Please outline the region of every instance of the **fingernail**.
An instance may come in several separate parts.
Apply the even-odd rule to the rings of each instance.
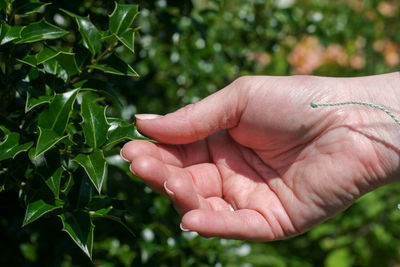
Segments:
[[[182,223],[179,224],[181,225],[179,225],[181,230],[185,232],[191,231],[190,230],[183,227]]]
[[[167,195],[174,196],[175,195],[173,191],[170,190],[167,186],[167,181],[165,181],[163,185],[165,189],[165,191],[169,194]]]
[[[120,156],[124,161],[129,162],[131,162],[129,160],[125,158],[122,154],[122,148],[120,151]]]
[[[231,204],[228,204],[231,211],[235,211],[235,210]]]
[[[136,114],[135,117],[136,119],[141,120],[150,120],[162,117],[161,115],[155,114]]]

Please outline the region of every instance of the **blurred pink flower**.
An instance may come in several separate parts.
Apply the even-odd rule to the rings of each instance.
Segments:
[[[360,11],[364,8],[364,4],[363,0],[349,0],[349,6],[354,10],[359,12]]]
[[[338,44],[332,44],[327,47],[327,48],[324,55],[324,62],[328,63],[333,62],[338,64],[338,65],[342,66],[346,65],[348,61],[348,57],[345,51],[345,48],[342,46]]]
[[[360,69],[364,68],[365,64],[365,57],[363,52],[358,52],[350,58],[350,66],[354,68],[355,69]]]
[[[252,60],[256,62],[260,65],[263,66],[268,66],[271,61],[271,57],[268,53],[255,51],[252,51],[251,53],[250,51],[249,58]]]
[[[400,59],[399,50],[400,49],[399,45],[388,39],[384,39],[382,40],[378,40],[374,42],[373,47],[375,51],[380,52],[381,52],[385,60],[385,62],[388,66],[393,67],[399,64],[400,63]]]
[[[321,63],[323,59],[324,55],[324,50],[322,46],[317,38],[313,36],[306,36],[299,42],[294,46],[294,48],[287,58],[292,68],[293,73],[298,74],[311,74]]]
[[[378,6],[378,10],[383,16],[390,17],[394,17],[396,14],[397,9],[397,5],[395,3],[387,1],[382,1],[384,2],[380,2]]]

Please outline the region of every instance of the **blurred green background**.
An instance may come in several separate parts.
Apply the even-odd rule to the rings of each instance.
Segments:
[[[117,111],[109,108],[109,112],[119,112],[124,119],[131,121],[134,113],[168,113],[188,103],[193,103],[225,86],[241,75],[276,75],[309,74],[328,76],[360,76],[395,71],[399,68],[400,20],[400,3],[396,1],[363,0],[247,0],[192,0],[124,1],[117,2],[139,4],[141,13],[135,22],[142,35],[136,39],[136,54],[133,56],[122,48],[118,51],[127,62],[132,64],[141,77],[137,79],[114,77],[115,89],[123,103],[123,108]],[[120,165],[120,159],[115,158],[115,164],[110,169],[105,191],[112,197],[128,201],[134,216],[128,219],[135,227],[135,236],[131,235],[118,224],[108,221],[96,222],[93,264],[61,230],[61,224],[55,219],[40,219],[27,228],[20,228],[24,212],[13,195],[0,194],[1,211],[0,222],[0,266],[92,266],[266,266],[400,266],[400,212],[397,208],[400,198],[400,184],[393,184],[366,195],[346,211],[301,236],[282,241],[263,243],[229,240],[217,238],[203,238],[194,233],[182,233],[179,228],[180,219],[166,198],[153,192],[129,173],[126,165]],[[72,27],[73,21],[57,9],[63,8],[81,15],[91,14],[91,20],[103,29],[114,6],[114,1],[98,0],[57,0],[43,11],[48,21],[65,28]],[[64,39],[73,43],[77,37],[70,33]]]

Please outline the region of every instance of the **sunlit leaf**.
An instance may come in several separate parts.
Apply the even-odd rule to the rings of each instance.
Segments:
[[[74,18],[75,18],[76,22],[78,25],[78,29],[81,34],[84,41],[87,45],[89,49],[93,56],[94,55],[100,53],[102,48],[101,35],[99,31],[96,27],[90,20],[89,15],[88,17],[84,17],[76,15],[70,12],[63,9],[60,9],[68,15]]]
[[[11,132],[7,129],[5,127],[1,126],[0,128],[3,132],[5,136],[4,135],[4,139],[0,144],[0,161],[7,159],[15,158],[15,156],[22,152],[24,152],[28,150],[33,144],[33,142],[29,142],[24,144],[19,145],[20,138],[20,134],[15,132]]]
[[[55,57],[62,52],[60,51],[56,51],[48,47],[43,47],[36,56],[37,62],[37,64],[40,64]]]
[[[121,119],[115,118],[108,118],[108,120],[111,125],[108,130],[107,135],[107,140],[106,145],[108,145],[122,141],[127,140],[133,140],[137,139],[146,140],[150,140],[150,139],[140,134],[137,130],[134,124],[131,124]]]
[[[120,42],[126,46],[127,48],[133,52],[134,52],[134,38],[135,30],[133,29],[129,29],[127,30],[121,34],[116,36]]]
[[[49,23],[43,19],[41,21],[34,23],[32,23],[27,26],[23,28],[20,34],[21,38],[14,42],[18,43],[16,44],[34,42],[49,39],[56,39],[61,37],[67,34],[68,32],[56,26]]]
[[[88,213],[86,212],[80,211],[75,213],[67,212],[59,215],[63,225],[63,231],[67,232],[72,239],[86,255],[90,258],[92,257],[93,242],[94,226]]]
[[[11,26],[7,24],[7,23],[3,21],[1,24],[0,33],[0,45],[2,45],[9,42],[19,38],[21,37],[21,32],[24,27],[25,26]]]
[[[67,72],[70,78],[71,77],[81,72],[81,70],[78,66],[76,61],[75,54],[71,52],[62,51],[62,52],[58,54],[56,58],[55,58],[59,63]]]
[[[51,129],[41,128],[39,125],[39,137],[37,143],[34,157],[36,157],[40,156],[47,151],[53,147],[63,139],[69,137],[66,135],[64,136],[59,134],[55,132]]]
[[[50,103],[52,99],[52,96],[43,95],[36,98],[32,97],[28,90],[27,94],[27,98],[25,108],[25,113],[29,112],[29,111],[38,106],[46,103]]]
[[[125,32],[131,25],[132,24],[134,19],[138,13],[138,7],[137,5],[125,4],[119,4],[117,2],[115,8],[109,18],[109,29],[111,33],[114,33],[118,35],[121,33]]]
[[[56,203],[52,203],[52,201],[50,201],[42,199],[36,199],[31,202],[28,203],[26,210],[25,215],[22,226],[25,226],[30,223],[38,219],[45,214],[58,208],[59,208],[63,207],[61,202]]]
[[[95,148],[99,147],[105,143],[106,139],[107,131],[110,125],[108,123],[106,119],[105,112],[106,108],[95,103],[95,99],[89,94],[84,94],[82,98],[81,111],[81,115],[83,119],[82,123],[81,123],[85,138],[85,143],[91,147]]]
[[[17,61],[18,61],[25,64],[29,65],[33,67],[36,67],[37,65],[37,61],[36,56],[27,54],[28,55],[26,55],[21,59],[17,59]]]
[[[52,3],[43,3],[39,1],[35,0],[25,1],[27,0],[15,0],[13,3],[13,10],[14,8],[16,14],[26,15],[35,13],[40,12],[41,9],[46,6]]]
[[[42,129],[49,129],[60,136],[64,134],[72,108],[78,92],[78,89],[75,89],[62,94],[56,94],[53,100],[50,104],[48,108],[41,113],[39,117],[38,124]]]
[[[118,75],[124,75],[128,76],[137,77],[139,76],[133,68],[128,64],[123,61],[119,58],[113,55],[111,55],[106,59],[99,62],[98,64],[94,65],[90,65],[89,67],[103,71],[103,72]]]
[[[100,194],[101,192],[102,185],[106,176],[107,170],[107,165],[102,151],[97,149],[92,152],[92,153],[88,155],[84,154],[79,154],[73,159],[86,170],[85,171],[89,177],[95,187]]]

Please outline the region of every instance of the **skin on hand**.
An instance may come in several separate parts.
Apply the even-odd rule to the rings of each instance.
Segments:
[[[309,76],[274,77],[263,76],[245,77],[240,78],[225,88],[195,104],[187,106],[173,113],[162,116],[137,115],[137,127],[144,134],[162,143],[158,144],[144,141],[131,141],[122,148],[121,155],[131,163],[130,169],[153,189],[169,197],[182,219],[183,228],[208,236],[265,241],[281,239],[297,235],[324,221],[350,206],[360,196],[380,186],[394,181],[399,169],[400,131],[386,114],[365,107],[349,106],[312,109],[309,102],[334,102],[351,100],[366,101],[390,107],[398,105],[397,92],[400,85],[399,73],[390,74],[357,78],[329,78]]]

